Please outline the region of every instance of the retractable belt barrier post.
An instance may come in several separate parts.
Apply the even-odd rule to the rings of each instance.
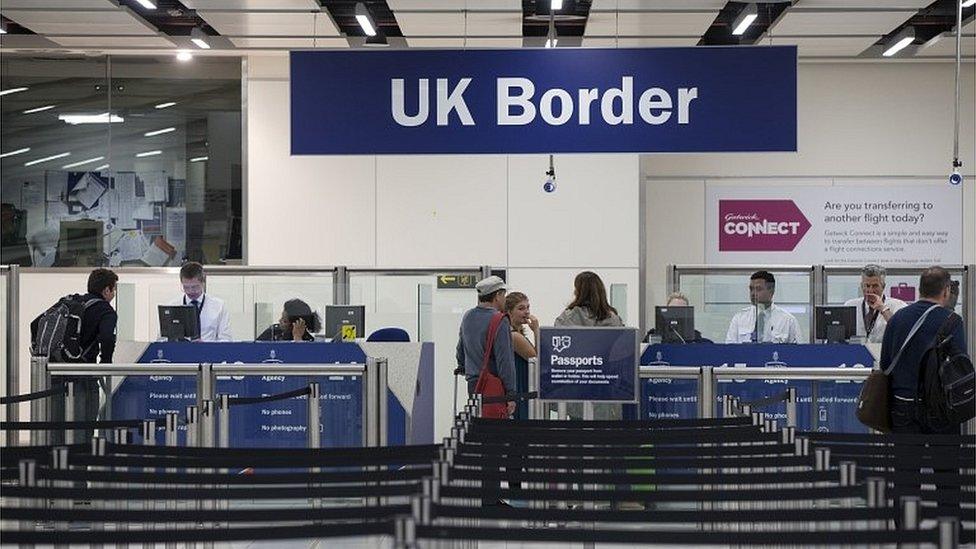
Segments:
[[[230,436],[229,432],[230,426],[230,408],[229,395],[220,393],[217,397],[217,413],[218,447],[223,448],[227,448],[230,446],[229,442]]]
[[[51,380],[47,369],[48,357],[32,356],[30,360],[31,373],[30,386],[32,393],[44,391],[51,388]],[[30,415],[31,421],[49,421],[51,417],[51,405],[48,399],[38,399],[30,401]],[[30,436],[31,445],[46,445],[51,438],[47,431],[31,431]]]
[[[307,443],[308,448],[317,448],[321,447],[321,429],[320,406],[320,386],[316,381],[309,383],[309,393],[307,396],[307,414],[308,420]]]
[[[76,387],[74,381],[69,381],[65,384],[66,388],[64,399],[65,422],[75,421],[76,391]],[[67,428],[64,432],[64,442],[69,445],[74,443],[75,437],[75,431]]]

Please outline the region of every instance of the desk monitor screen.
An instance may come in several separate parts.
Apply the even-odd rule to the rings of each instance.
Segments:
[[[365,337],[365,305],[326,305],[324,333],[335,340],[342,340],[347,341]]]
[[[172,306],[158,305],[160,326],[160,336],[165,338],[169,341],[178,341],[195,340],[200,338],[200,328],[196,308],[192,305],[176,305]]]
[[[816,329],[815,338],[830,343],[846,342],[856,334],[856,319],[857,309],[853,306],[816,306],[815,325]]]
[[[684,343],[695,339],[694,320],[694,306],[671,306],[665,307],[657,306],[655,310],[655,331],[660,336],[663,343]]]

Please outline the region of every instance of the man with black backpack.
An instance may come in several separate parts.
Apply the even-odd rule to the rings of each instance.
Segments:
[[[944,307],[950,298],[950,275],[946,269],[937,266],[924,269],[919,282],[919,300],[896,312],[889,320],[884,334],[879,365],[882,371],[892,367],[888,375],[890,400],[891,432],[925,434],[958,433],[960,422],[966,420],[967,411],[973,406],[972,393],[972,365],[968,358],[964,327],[958,315]]]
[[[111,363],[116,343],[117,313],[110,303],[115,298],[118,275],[109,269],[99,268],[90,273],[87,284],[87,293],[67,295],[33,321],[30,326],[33,356],[46,356],[50,362]],[[75,382],[75,398],[74,421],[93,421],[97,419],[99,404],[98,377],[70,377],[57,376],[53,382]],[[52,421],[65,421],[63,399],[52,400]],[[90,432],[78,431],[74,442],[82,442],[91,436]],[[53,433],[54,444],[62,442],[61,432]]]

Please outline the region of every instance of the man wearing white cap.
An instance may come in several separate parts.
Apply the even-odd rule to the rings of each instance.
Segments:
[[[477,283],[475,287],[478,293],[478,306],[465,313],[460,326],[456,355],[458,366],[464,369],[469,395],[473,392],[479,376],[484,355],[488,329],[492,318],[496,312],[503,311],[507,289],[504,280],[497,276],[490,276]],[[509,334],[511,330],[510,322],[506,316],[498,328],[488,366],[492,372],[501,379],[507,393],[515,392],[516,380],[513,348]],[[508,402],[509,414],[514,412],[516,402]]]

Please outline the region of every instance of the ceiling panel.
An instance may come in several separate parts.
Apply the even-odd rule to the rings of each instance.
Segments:
[[[301,10],[318,10],[322,8],[316,0],[182,0],[182,4],[191,9],[204,10],[211,9],[224,9],[245,11],[250,10],[274,10],[278,11]]]
[[[395,17],[404,36],[456,36],[462,34],[464,24],[462,12],[443,12],[433,13],[411,12],[406,13],[395,12]]]
[[[821,8],[840,9],[849,8],[886,9],[921,9],[931,4],[933,0],[799,0],[794,6],[798,8]]]
[[[55,36],[49,37],[50,40],[65,47],[89,47],[93,48],[106,47],[132,47],[136,48],[151,47],[172,47],[176,44],[163,35],[155,36],[116,36]]]
[[[406,41],[409,47],[414,48],[461,48],[464,44],[464,39],[455,37],[425,38],[413,38],[407,37]]]
[[[496,12],[468,13],[466,31],[462,22],[461,33],[470,36],[522,36],[522,12]]]
[[[3,15],[39,34],[101,35],[106,34],[136,35],[141,34],[156,34],[157,30],[126,7],[109,10],[29,10],[9,9],[3,8]]]
[[[0,3],[0,7],[4,12],[8,9],[21,8],[47,9],[118,9],[118,4],[109,0],[4,0]]]
[[[954,57],[956,52],[956,40],[954,34],[950,36],[945,36],[936,43],[926,48],[920,50],[916,53],[916,57],[934,57],[943,56]],[[963,35],[961,43],[961,52],[964,57],[972,57],[976,56],[976,36],[971,35],[967,36]]]
[[[454,0],[387,0],[387,4],[392,11],[458,11],[462,10],[477,11],[506,10],[522,12],[522,0]]]
[[[914,12],[904,11],[805,11],[792,9],[785,12],[770,31],[774,35],[805,36],[828,35],[885,35],[913,16]]]
[[[618,10],[636,11],[670,9],[680,10],[711,9],[717,11],[723,8],[728,3],[724,0],[593,0],[590,9],[590,13],[597,11],[613,11]]]
[[[717,10],[698,12],[652,12],[622,13],[618,16],[612,12],[591,12],[585,29],[585,36],[612,36],[616,35],[645,36],[701,36],[713,22],[718,12]]]
[[[794,37],[785,37],[773,35],[771,45],[798,45],[798,57],[823,57],[842,56],[851,57],[858,56],[877,41],[881,36],[866,36],[842,37],[820,36]],[[770,44],[770,40],[762,39],[762,45]]]
[[[284,49],[339,48],[349,48],[349,41],[343,37],[320,37],[316,39],[301,37],[265,37],[261,38],[245,37],[230,37],[229,39],[236,47],[243,48],[280,48]]]
[[[305,12],[290,12],[286,11],[276,12],[260,11],[238,12],[201,10],[196,13],[222,35],[247,36],[251,35],[266,36],[310,36],[314,34],[320,36],[339,36],[340,32],[330,17],[326,13],[317,14]]]
[[[699,40],[699,37],[654,37],[650,38],[620,38],[618,42],[613,38],[584,38],[582,44],[585,47],[597,47],[610,48],[619,47],[624,48],[647,47],[682,47],[695,46]]]

